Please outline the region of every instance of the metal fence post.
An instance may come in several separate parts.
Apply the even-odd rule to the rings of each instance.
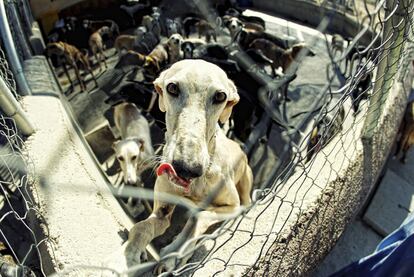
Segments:
[[[15,120],[17,127],[21,130],[24,135],[28,136],[34,133],[34,128],[18,102],[13,95],[2,78],[0,78],[0,107],[7,116],[11,117]]]
[[[8,18],[9,24],[12,28],[14,32],[12,33],[15,37],[17,43],[21,50],[23,57],[23,61],[32,57],[31,49],[27,41],[27,39],[25,35],[25,31],[20,21],[21,19],[17,9],[18,8],[15,3],[10,1],[11,0],[6,0],[7,6],[9,13],[10,17]]]
[[[27,31],[26,37],[31,37],[29,36],[33,35],[32,29],[32,25],[33,21],[32,22],[28,9],[27,11],[27,6],[25,5],[25,1],[23,1],[21,0],[16,3],[17,5],[18,10],[20,11],[21,17],[22,20],[24,24],[24,29],[26,33]]]
[[[22,3],[24,11],[30,23],[33,23],[35,20],[31,10],[31,8],[27,0],[22,0]]]
[[[31,91],[28,85],[25,77],[23,71],[20,61],[18,57],[11,33],[9,28],[7,16],[5,8],[5,4],[3,0],[0,0],[0,33],[8,58],[11,67],[14,75],[21,95],[30,95]]]

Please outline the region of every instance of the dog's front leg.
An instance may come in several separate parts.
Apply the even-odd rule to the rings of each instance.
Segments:
[[[72,90],[73,89],[74,91],[74,85],[71,78],[70,77],[67,67],[65,60],[62,64],[64,71],[65,74],[70,84]]]
[[[87,90],[86,89],[85,85],[80,75],[79,69],[76,63],[76,61],[71,61],[71,64],[74,69],[76,76],[80,86],[81,91]]]
[[[180,233],[172,243],[161,250],[161,257],[165,256],[171,253],[178,251],[186,254],[181,257],[179,261],[174,257],[168,258],[161,262],[154,271],[157,275],[174,270],[174,268],[185,265],[194,253],[197,241],[197,238],[204,234],[208,229],[211,226],[224,220],[229,217],[236,215],[235,211],[238,211],[239,205],[229,205],[198,212],[194,223],[191,218],[186,224],[183,230],[188,230]],[[179,249],[185,245],[185,249]],[[191,230],[187,229],[191,228]]]
[[[125,255],[128,268],[134,265],[141,263],[142,259],[146,259],[146,248],[149,243],[155,238],[163,234],[170,225],[171,216],[176,205],[167,204],[156,201],[154,204],[154,209],[152,214],[146,219],[140,222],[136,223],[130,231],[127,243],[125,250]]]

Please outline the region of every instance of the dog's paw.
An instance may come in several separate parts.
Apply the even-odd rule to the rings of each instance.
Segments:
[[[158,276],[159,275],[165,273],[170,272],[175,269],[176,265],[176,259],[174,258],[169,258],[165,260],[160,262],[155,268],[153,273]]]
[[[144,262],[148,261],[147,253],[145,248],[139,247],[135,244],[129,242],[125,249],[125,252],[124,252],[128,268]]]
[[[132,267],[145,262],[148,261],[147,253],[145,249],[141,249],[132,243],[128,241],[118,249],[114,252],[103,262],[102,266],[107,269],[101,275],[107,277],[113,276],[117,276],[121,275],[127,271]],[[134,272],[129,272],[127,276],[134,276]]]

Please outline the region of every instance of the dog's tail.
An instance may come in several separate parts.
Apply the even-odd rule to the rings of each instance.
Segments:
[[[81,51],[81,53],[87,58],[89,58],[89,51],[87,49],[83,48],[79,50]]]

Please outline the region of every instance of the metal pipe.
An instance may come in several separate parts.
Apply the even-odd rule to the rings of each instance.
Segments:
[[[26,31],[24,30],[20,21],[20,16],[18,12],[18,8],[14,2],[9,2],[7,5],[7,9],[8,8],[10,13],[9,14],[10,16],[9,21],[9,25],[13,27],[14,24],[14,35],[16,39],[17,37],[17,45],[21,48],[23,56],[23,61],[32,57],[31,49],[29,45],[25,36],[26,35]]]
[[[28,2],[27,0],[22,0],[23,5],[25,12],[27,15],[30,22],[33,23],[35,20],[32,12],[31,7]]]
[[[16,100],[12,93],[2,78],[0,78],[0,109],[4,112],[6,116],[13,118],[16,123],[16,125],[21,131],[23,135],[28,136],[34,133],[34,127],[29,120],[25,113],[21,107],[20,103]]]
[[[23,71],[21,64],[17,55],[13,40],[8,23],[5,7],[4,1],[0,0],[0,33],[2,41],[4,45],[10,66],[15,77],[18,87],[20,95],[30,95],[31,91],[28,85],[25,77]]]
[[[24,28],[27,33],[26,36],[29,37],[33,35],[32,29],[32,25],[33,21],[32,21],[26,6],[25,3],[27,1],[21,0],[17,2],[17,8],[20,12],[25,26],[25,28]]]

